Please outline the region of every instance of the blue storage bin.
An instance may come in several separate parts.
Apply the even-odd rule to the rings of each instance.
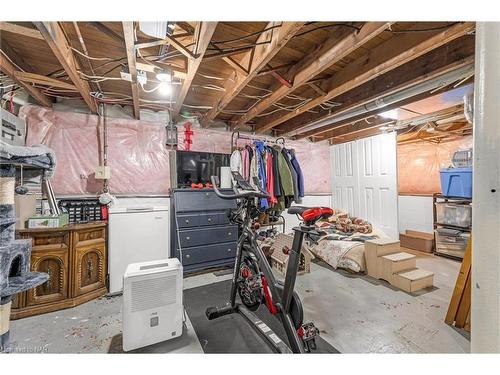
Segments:
[[[449,197],[453,197],[472,198],[472,167],[466,168],[458,168],[440,169],[441,193],[445,196]]]

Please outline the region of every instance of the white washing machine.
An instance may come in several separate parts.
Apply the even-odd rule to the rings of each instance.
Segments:
[[[119,293],[123,288],[123,277],[128,265],[134,263],[153,261],[170,257],[170,231],[169,204],[153,204],[132,202],[124,204],[120,203],[115,207],[110,208],[109,214],[108,253],[109,290],[110,294]]]

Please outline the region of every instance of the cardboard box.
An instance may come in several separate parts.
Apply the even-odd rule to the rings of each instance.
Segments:
[[[11,304],[12,302],[11,301],[5,304],[1,305],[0,306],[0,336],[4,334],[9,331],[9,321],[11,308]]]
[[[30,217],[28,220],[28,228],[32,229],[35,228],[58,228],[68,224],[69,222],[69,215],[66,213],[58,215],[38,216]]]
[[[401,246],[407,248],[429,253],[432,253],[434,249],[434,234],[430,233],[423,232],[410,230],[406,230],[406,233],[401,233],[400,236]]]
[[[379,258],[385,255],[396,253],[400,251],[400,243],[398,240],[390,239],[376,239],[365,241],[365,257],[367,273],[370,277],[379,278],[381,274],[381,261]]]
[[[35,215],[36,215],[36,202],[37,196],[32,194],[22,195],[15,194],[14,200],[15,208],[16,222],[15,229],[27,229],[27,220]]]

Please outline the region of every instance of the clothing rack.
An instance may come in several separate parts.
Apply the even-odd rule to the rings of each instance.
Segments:
[[[238,139],[241,139],[253,141],[261,141],[266,143],[279,144],[283,146],[284,146],[285,142],[285,138],[283,137],[279,137],[275,139],[263,138],[257,138],[250,136],[243,135],[238,131],[234,131],[231,136],[231,154],[237,147],[237,143]]]

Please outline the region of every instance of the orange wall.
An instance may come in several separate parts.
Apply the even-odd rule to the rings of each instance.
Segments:
[[[459,149],[472,148],[472,136],[467,136],[439,144],[424,142],[402,145],[398,145],[397,149],[398,171],[398,189],[399,193],[414,194],[431,194],[441,191],[439,173],[439,169],[447,167],[451,165],[451,159],[455,151]]]

